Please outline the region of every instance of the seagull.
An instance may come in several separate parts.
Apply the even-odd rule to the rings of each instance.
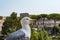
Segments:
[[[32,19],[28,17],[23,17],[21,20],[21,24],[22,28],[12,33],[6,38],[4,39],[7,40],[30,40],[31,34],[31,30],[29,24],[31,23]]]

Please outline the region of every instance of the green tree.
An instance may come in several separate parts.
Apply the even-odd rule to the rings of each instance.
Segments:
[[[50,18],[54,20],[54,26],[56,26],[56,20],[60,18],[60,15],[56,13],[51,13],[53,14],[49,14]]]
[[[32,29],[31,34],[31,40],[38,40],[38,37],[39,33],[37,31],[36,33],[34,29]]]
[[[38,15],[30,15],[30,18],[35,19],[39,18],[38,17]]]
[[[52,40],[48,35],[47,30],[46,32],[43,28],[42,30],[40,30],[38,38],[40,38],[37,40]]]
[[[57,31],[56,31],[59,36],[60,34],[60,26],[56,26]],[[60,24],[59,23],[59,25],[60,25]]]
[[[57,26],[54,26],[51,32],[52,35],[57,35],[58,30]]]
[[[9,17],[6,17],[6,20],[3,25],[4,25],[2,29],[2,33],[3,35],[2,39],[6,38],[9,34],[19,29],[20,29],[21,25],[20,24],[19,18],[17,17],[17,13],[13,12],[12,13]]]
[[[41,14],[39,15],[43,18],[47,18],[48,14]]]
[[[48,35],[47,30],[46,32],[43,28],[39,31],[38,32],[32,29],[31,40],[51,40],[53,39],[49,36]]]

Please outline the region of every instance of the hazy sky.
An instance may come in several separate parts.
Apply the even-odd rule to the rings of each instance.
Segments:
[[[0,16],[8,16],[13,12],[17,12],[18,14],[18,16],[21,12],[23,12],[21,13],[26,12],[30,14],[35,14],[48,13],[60,13],[60,0],[0,0]]]

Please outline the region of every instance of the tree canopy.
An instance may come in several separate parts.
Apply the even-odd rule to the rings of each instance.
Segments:
[[[20,21],[18,17],[17,18],[17,13],[13,12],[12,13],[9,17],[6,17],[6,20],[3,25],[2,31],[2,35],[3,35],[2,39],[6,38],[9,34],[21,28]]]

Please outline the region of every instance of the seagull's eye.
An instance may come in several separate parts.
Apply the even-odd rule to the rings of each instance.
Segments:
[[[25,19],[28,20],[30,19]]]

